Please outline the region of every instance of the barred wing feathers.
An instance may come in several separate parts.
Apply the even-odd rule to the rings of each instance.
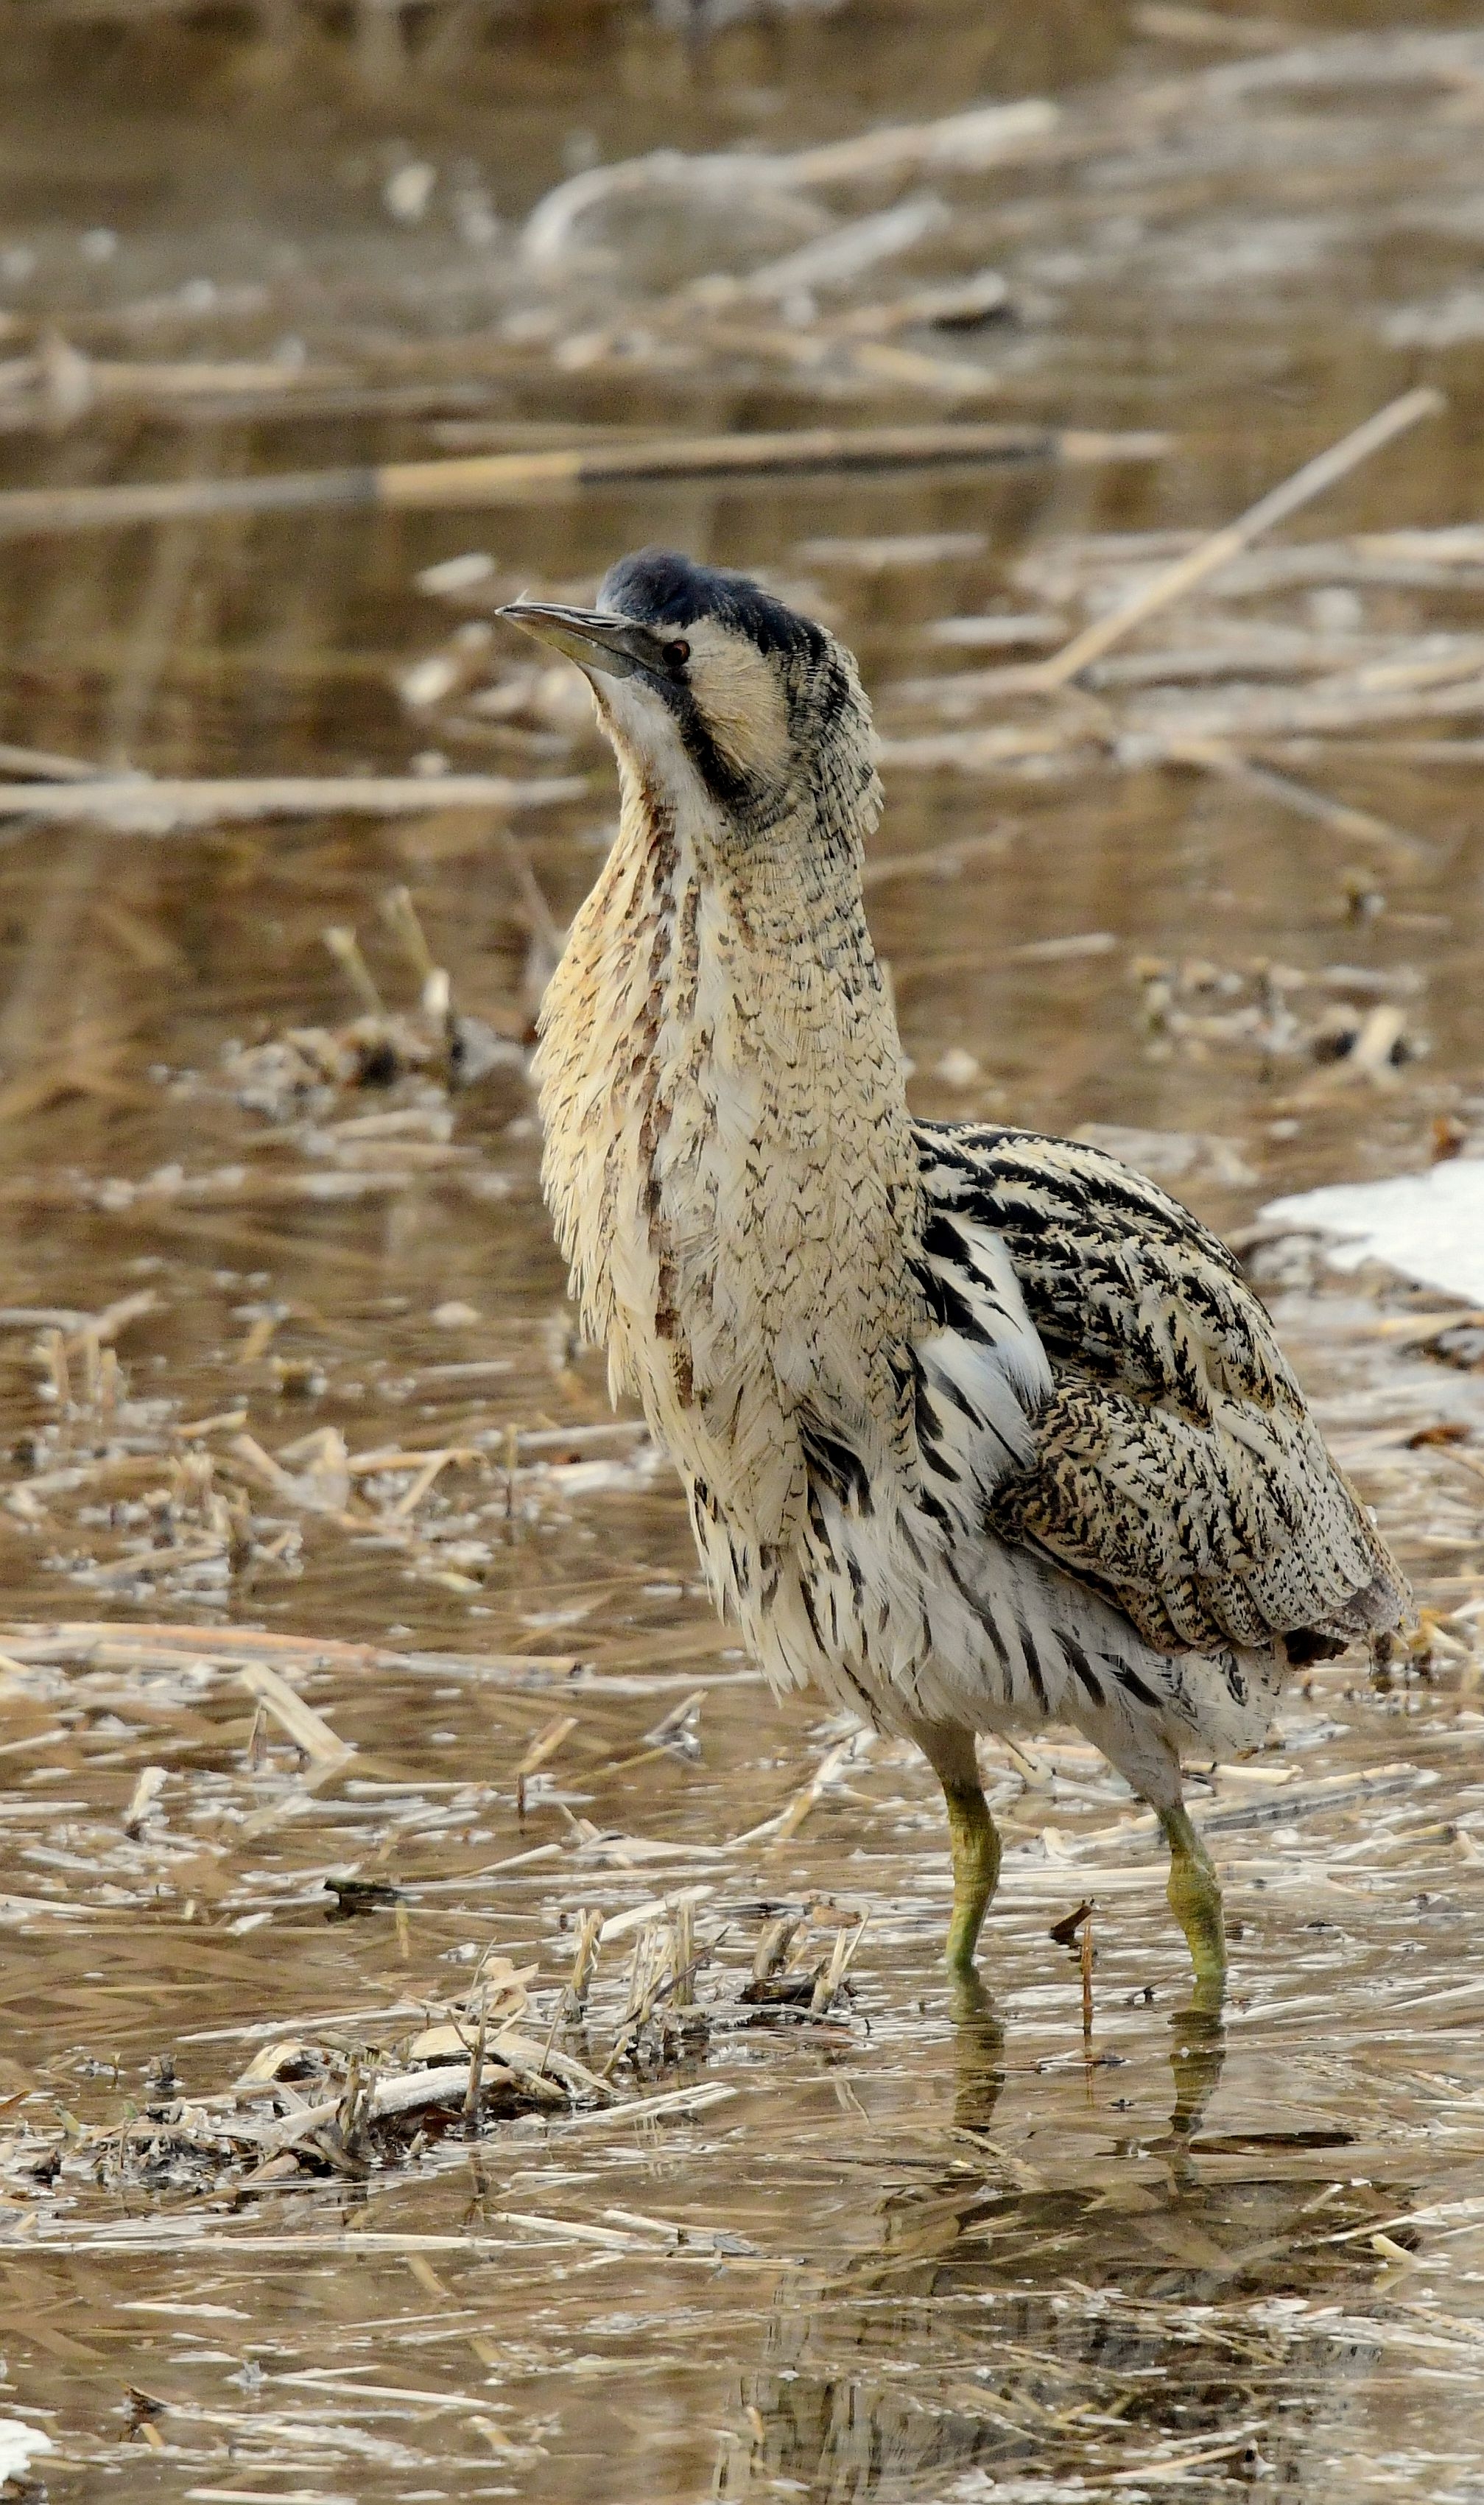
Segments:
[[[1290,1660],[1309,1659],[1402,1622],[1411,1598],[1363,1508],[1328,1453],[1261,1307],[1226,1248],[1159,1187],[1088,1146],[1023,1132],[967,1125],[916,1125],[931,1239],[936,1226],[940,1257],[960,1229],[992,1229],[1002,1240],[1052,1371],[1049,1392],[1031,1419],[1033,1457],[998,1475],[986,1498],[986,1526],[1008,1541],[1033,1550],[1114,1601],[1151,1645],[1163,1653],[1271,1649],[1283,1638]]]

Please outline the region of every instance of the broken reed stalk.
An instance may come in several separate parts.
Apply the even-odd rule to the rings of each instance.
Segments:
[[[694,1935],[694,1906],[688,1902],[677,1907],[674,1919],[673,1984],[672,2002],[677,2011],[693,2006],[695,1977],[699,1963]]]
[[[51,752],[0,742],[0,775],[12,775],[60,781],[87,780],[106,776],[106,768]]]
[[[306,1704],[269,1665],[248,1662],[239,1666],[236,1676],[264,1709],[277,1720],[311,1763],[336,1765],[354,1752],[350,1745],[340,1740],[324,1718]]]
[[[588,1993],[599,1952],[603,1919],[599,1911],[580,1907],[575,1915],[576,1940],[572,1969],[560,2002],[561,2014],[570,2023],[581,2022],[585,2012]]]
[[[486,2015],[482,2006],[478,2017],[477,2038],[470,2060],[468,2085],[463,2109],[464,2122],[467,2135],[475,2137],[477,2134],[480,2092],[485,2061],[486,2041]]]
[[[1094,2017],[1093,1987],[1093,1920],[1090,1910],[1082,1927],[1079,1959],[1081,2001],[1081,2021],[1084,2043],[1090,2042],[1093,2030]]]
[[[324,945],[345,975],[363,1012],[373,1017],[385,1017],[385,1005],[367,965],[354,930],[344,926],[329,926],[321,934]]]
[[[144,775],[45,783],[0,783],[0,817],[19,816],[55,824],[92,824],[116,832],[159,835],[233,823],[339,814],[383,817],[485,809],[504,814],[512,809],[564,803],[584,796],[590,786],[583,775],[522,780],[491,775],[451,774],[406,777],[150,778]]]
[[[795,1935],[801,1926],[803,1916],[795,1913],[785,1913],[766,1920],[756,1946],[752,1967],[752,1979],[759,1983],[770,1980],[785,1967]]]
[[[1024,426],[945,424],[682,438],[240,477],[11,490],[0,494],[0,538],[152,522],[337,508],[418,511],[538,503],[602,486],[806,474],[906,473],[924,469],[1024,461],[1077,465],[1155,459],[1168,450],[1170,438],[1157,432],[1114,433]]]
[[[534,1739],[515,1769],[517,1815],[523,1819],[526,1807],[526,1784],[529,1777],[540,1769],[559,1748],[577,1726],[578,1717],[571,1714],[559,1714],[551,1719]]]
[[[1246,758],[1218,739],[1174,739],[1168,743],[1165,753],[1171,762],[1197,766],[1326,828],[1348,842],[1387,846],[1402,860],[1416,864],[1435,859],[1436,847],[1424,838],[1413,835],[1369,812],[1339,801],[1264,763],[1260,759]]]
[[[409,891],[406,886],[398,886],[384,893],[378,900],[378,910],[385,925],[406,955],[420,986],[425,987],[439,972]]]
[[[1447,406],[1444,396],[1432,387],[1421,387],[1399,397],[1259,500],[1247,512],[1174,562],[1121,607],[1082,630],[1045,662],[1027,667],[1021,685],[1048,691],[1065,686],[1133,630],[1246,550],[1253,541],[1329,488],[1405,430]]]
[[[141,1770],[124,1816],[123,1824],[126,1834],[137,1839],[143,1830],[151,1810],[166,1782],[166,1770],[157,1765],[148,1765]]]

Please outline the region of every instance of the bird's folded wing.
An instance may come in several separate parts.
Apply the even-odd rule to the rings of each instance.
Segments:
[[[1039,1552],[1113,1599],[1159,1649],[1270,1648],[1275,1637],[1292,1637],[1292,1656],[1339,1648],[1351,1635],[1400,1624],[1410,1598],[1363,1508],[1327,1452],[1262,1309],[1226,1248],[1158,1186],[1089,1147],[1023,1132],[966,1125],[918,1125],[930,1232],[993,1230],[1003,1242],[1051,1368],[1051,1391],[1031,1420],[1031,1459],[999,1476],[986,1501],[986,1528]]]

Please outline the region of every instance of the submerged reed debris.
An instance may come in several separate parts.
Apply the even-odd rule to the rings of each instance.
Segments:
[[[0,2176],[13,2200],[39,2197],[76,2208],[90,2184],[106,2192],[170,2190],[221,2210],[336,2179],[354,2182],[451,2156],[460,2139],[498,2137],[509,2126],[604,2116],[616,2132],[630,2118],[698,2109],[728,2091],[713,2080],[648,2093],[668,2068],[703,2058],[714,2029],[750,2025],[758,2002],[817,2020],[840,2000],[866,1920],[841,1924],[830,1907],[805,1908],[794,1924],[808,1942],[763,1988],[723,1978],[720,1993],[700,1986],[725,1933],[698,1934],[694,1890],[683,1891],[669,1911],[645,1905],[607,1923],[595,1909],[578,1911],[573,1972],[556,1993],[539,1986],[540,1965],[485,1948],[465,1992],[411,1996],[420,2024],[407,2025],[407,2000],[325,2025],[309,2021],[226,2031],[262,2039],[247,2063],[218,2089],[185,2092],[174,2056],[163,2059],[151,2093],[93,2123],[46,2119],[30,2098],[0,2118]],[[381,1915],[417,1893],[335,1871],[327,1879],[331,1922]],[[601,2018],[593,2002],[604,1931],[632,1938],[625,1978],[614,1962]],[[164,1778],[141,1781],[127,1830],[137,1838]],[[284,1683],[261,1664],[252,1675],[271,1700]]]

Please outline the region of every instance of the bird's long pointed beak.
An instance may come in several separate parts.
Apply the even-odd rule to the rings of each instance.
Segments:
[[[576,662],[582,669],[618,678],[654,673],[661,665],[662,642],[650,628],[620,615],[539,602],[517,602],[504,606],[497,614]]]

